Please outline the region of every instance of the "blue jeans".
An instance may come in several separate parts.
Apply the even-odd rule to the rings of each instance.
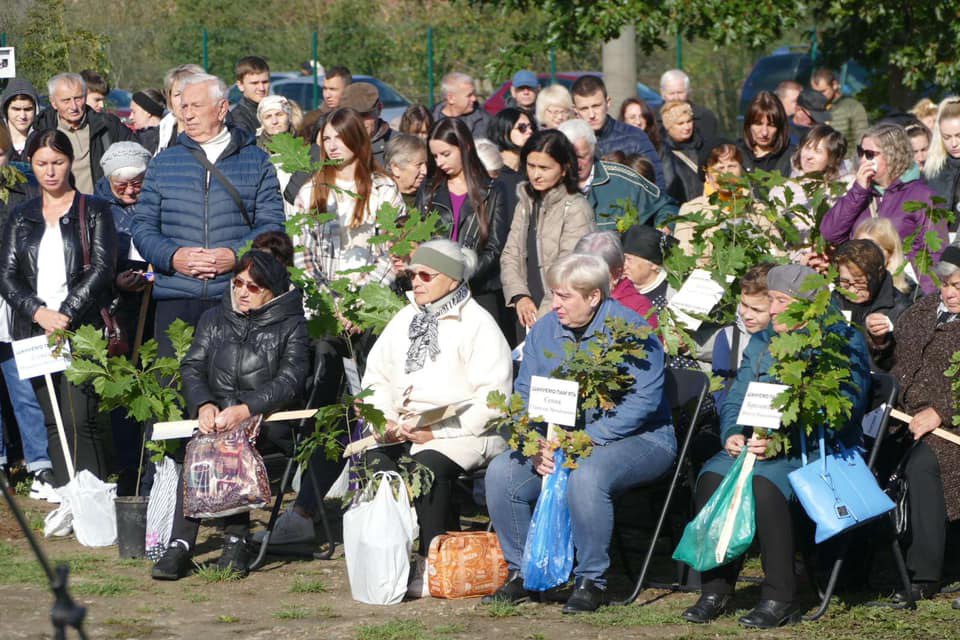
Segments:
[[[614,522],[614,502],[616,497],[630,488],[652,483],[671,469],[676,456],[676,443],[670,426],[671,438],[645,433],[628,437],[603,446],[596,446],[590,456],[580,460],[578,468],[572,471],[568,482],[567,499],[572,521],[572,533],[577,561],[574,571],[575,577],[593,580],[601,587],[606,585],[605,573],[609,566],[609,548]],[[535,472],[531,460],[516,451],[508,451],[501,454],[490,463],[486,473],[486,499],[491,519],[510,570],[519,570],[533,509],[541,490],[541,477]]]
[[[27,471],[32,473],[53,467],[48,452],[48,442],[44,416],[30,380],[20,380],[15,360],[11,357],[0,362],[0,366],[7,388],[21,436]],[[0,464],[7,464],[7,458],[4,439],[2,435],[3,426],[0,422]]]

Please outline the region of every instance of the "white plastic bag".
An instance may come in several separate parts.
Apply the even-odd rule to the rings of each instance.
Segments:
[[[157,464],[146,515],[146,528],[145,549],[147,557],[156,562],[163,556],[169,544],[174,519],[178,484],[181,471],[180,466],[171,458],[165,456],[161,463]]]
[[[343,537],[347,570],[353,599],[364,603],[381,605],[401,603],[406,593],[410,567],[410,555],[417,528],[415,513],[411,507],[405,485],[399,474],[392,472],[377,472],[362,500],[350,507],[343,517]],[[368,496],[376,490],[372,501]],[[395,499],[393,489],[399,493]]]
[[[47,514],[44,520],[44,537],[62,537],[71,534],[73,530],[73,515],[68,499],[62,498],[61,502],[57,508]]]
[[[114,501],[116,494],[116,483],[104,483],[88,470],[81,470],[73,479],[59,490],[72,512],[74,530],[78,542],[84,546],[93,547],[109,546],[115,544],[117,539],[117,531]]]

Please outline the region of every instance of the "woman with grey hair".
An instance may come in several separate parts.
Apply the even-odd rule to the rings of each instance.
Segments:
[[[367,464],[377,463],[376,470],[396,469],[408,455],[434,472],[435,479],[429,492],[414,499],[420,527],[420,545],[408,591],[409,597],[427,596],[426,559],[432,539],[446,531],[450,513],[451,484],[459,475],[486,465],[495,456],[506,449],[506,441],[486,425],[497,413],[487,406],[487,394],[493,391],[509,394],[512,375],[511,352],[494,318],[475,301],[467,284],[478,262],[475,253],[451,240],[442,239],[421,243],[410,260],[412,291],[406,295],[411,302],[390,321],[368,355],[362,386],[372,392],[367,402],[383,412],[387,420],[385,433],[378,437],[383,445],[367,454]],[[457,415],[428,426],[416,427],[416,415],[450,405],[458,405]]]
[[[625,259],[622,244],[616,232],[609,230],[588,233],[577,243],[573,253],[599,256],[607,264],[610,276],[610,297],[625,307],[634,311],[647,320],[655,329],[658,325],[657,314],[651,313],[652,305],[649,299],[638,291],[631,281],[624,274]]]
[[[912,417],[908,425],[910,438],[915,444],[908,450],[905,471],[908,486],[910,539],[906,544],[905,559],[912,583],[913,600],[937,595],[942,574],[948,522],[960,520],[960,446],[938,437],[924,437],[935,429],[940,428],[956,432],[951,423],[955,410],[950,378],[943,374],[950,365],[951,357],[960,347],[960,248],[951,245],[943,253],[936,269],[941,281],[938,293],[921,298],[900,317],[892,333],[885,335],[882,346],[892,365],[891,373],[898,381],[900,388],[898,408]],[[894,599],[905,603],[906,594],[899,594]]]
[[[538,126],[542,129],[548,129],[555,128],[572,117],[573,111],[573,104],[572,97],[568,89],[561,84],[553,84],[541,90],[538,94],[535,106],[535,113]]]
[[[863,135],[857,147],[857,154],[860,160],[854,183],[849,190],[824,216],[820,228],[822,236],[831,244],[840,244],[853,238],[856,227],[865,220],[874,217],[891,219],[902,241],[914,235],[913,247],[907,257],[912,260],[917,252],[925,248],[927,232],[936,231],[942,238],[941,248],[949,244],[946,226],[944,222],[935,223],[926,216],[926,207],[915,211],[906,203],[919,202],[932,209],[934,192],[920,177],[920,171],[913,159],[913,151],[905,130],[897,124],[881,123],[869,128]],[[929,276],[921,276],[920,287],[927,295],[937,289]],[[941,250],[930,252],[935,262],[939,259]]]
[[[385,168],[396,184],[406,204],[408,210],[415,208],[416,193],[427,175],[427,149],[425,141],[420,136],[404,133],[398,133],[391,136],[385,147],[384,162]]]
[[[563,610],[565,614],[595,611],[606,599],[606,576],[610,563],[608,549],[613,526],[614,500],[628,489],[653,482],[671,468],[676,454],[676,440],[668,404],[663,392],[665,359],[662,345],[652,333],[642,341],[646,359],[625,358],[621,365],[634,381],[617,400],[616,411],[584,410],[578,423],[591,438],[595,446],[589,456],[579,458],[568,479],[567,498],[571,516],[573,542],[576,552],[575,587]],[[610,331],[606,321],[619,318],[636,325],[646,325],[642,317],[609,298],[610,278],[609,265],[598,256],[574,253],[555,261],[547,271],[546,282],[553,292],[550,312],[534,324],[524,343],[523,358],[514,391],[528,401],[532,376],[551,376],[562,361],[568,344],[588,349]],[[483,602],[522,602],[534,596],[524,587],[521,564],[533,510],[541,491],[541,478],[554,472],[556,441],[543,439],[538,454],[527,457],[520,451],[505,451],[489,465],[486,476],[488,509],[510,572],[506,584]]]

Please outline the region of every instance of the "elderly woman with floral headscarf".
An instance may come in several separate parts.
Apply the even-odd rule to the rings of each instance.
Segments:
[[[474,300],[467,284],[477,262],[473,250],[461,248],[456,242],[444,239],[425,242],[413,254],[410,267],[413,290],[407,294],[411,302],[391,320],[368,355],[362,386],[373,393],[366,401],[383,412],[388,422],[382,440],[385,445],[367,454],[368,465],[376,461],[376,470],[398,468],[401,456],[409,456],[432,471],[435,479],[429,491],[414,500],[420,527],[420,546],[408,590],[409,597],[427,596],[426,558],[432,539],[447,530],[452,481],[463,473],[484,466],[507,447],[500,435],[488,431],[487,422],[498,414],[487,407],[487,394],[492,391],[511,393],[512,365],[509,348],[493,317]],[[417,427],[416,416],[426,411],[456,404],[456,414],[435,424]]]

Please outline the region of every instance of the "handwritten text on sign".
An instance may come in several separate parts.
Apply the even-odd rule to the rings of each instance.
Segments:
[[[66,356],[69,351],[65,344],[60,357],[54,356],[53,349],[49,344],[49,338],[45,335],[41,335],[30,338],[14,341],[12,345],[17,368],[21,381],[44,375],[64,371],[69,365],[69,361]]]
[[[578,394],[579,386],[577,382],[538,376],[531,377],[528,405],[528,415],[532,417],[540,417],[549,423],[572,427],[576,425]]]
[[[723,286],[716,282],[708,271],[701,269],[695,269],[684,283],[680,289],[671,299],[668,305],[674,312],[678,319],[690,330],[697,330],[703,321],[688,315],[691,313],[707,315],[723,297],[725,290]],[[733,281],[733,276],[727,276],[726,279],[728,283]]]
[[[787,385],[756,382],[750,382],[737,420],[738,425],[757,427],[775,430],[780,428],[782,412],[773,407],[773,400],[782,392],[787,389]]]

